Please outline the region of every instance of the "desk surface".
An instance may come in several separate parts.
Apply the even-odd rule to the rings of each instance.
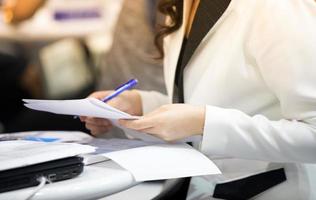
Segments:
[[[38,192],[31,200],[54,200],[58,199],[61,200],[65,199],[69,200],[73,200],[98,199],[109,195],[126,189],[138,184],[130,173],[111,161],[107,161],[95,165],[85,166],[84,172],[79,176],[75,178],[47,185]],[[28,188],[9,192],[0,194],[0,200],[16,200],[25,199],[34,191],[34,187]]]

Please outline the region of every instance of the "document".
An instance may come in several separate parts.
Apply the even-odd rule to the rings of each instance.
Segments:
[[[93,98],[84,98],[86,99],[72,100],[40,100],[22,99],[25,103],[24,105],[29,108],[34,110],[43,111],[59,114],[78,116],[86,116],[102,118],[113,119],[137,119],[138,117],[130,115],[126,113],[114,108],[103,102],[97,99]]]
[[[213,162],[204,155],[189,145],[185,144],[158,144],[154,145],[129,149],[102,154],[106,157],[112,160],[130,172],[134,177],[136,181],[145,181],[167,179],[194,176],[208,175],[221,174],[221,172]]]
[[[64,158],[78,155],[83,154],[91,153],[95,151],[95,147],[93,147],[88,145],[84,145],[72,143],[51,143],[30,141],[20,140],[15,140],[11,141],[0,141],[0,171],[10,169],[26,166],[30,165],[49,161]]]
[[[122,139],[118,138],[104,139],[95,138],[91,140],[86,144],[96,147],[97,147],[96,151],[92,154],[102,154],[116,151],[120,151],[134,148],[152,145],[158,144],[162,144],[158,142],[147,142],[139,140],[131,139]]]

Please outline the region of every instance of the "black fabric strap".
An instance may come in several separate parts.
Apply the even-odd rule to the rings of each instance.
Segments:
[[[283,168],[278,169],[258,174],[248,177],[230,182],[227,183],[217,184],[214,191],[213,197],[216,198],[231,200],[244,200],[249,199],[265,191],[266,190],[283,182],[286,181],[286,176],[285,172]]]

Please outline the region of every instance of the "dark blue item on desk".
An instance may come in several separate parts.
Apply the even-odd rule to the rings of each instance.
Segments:
[[[71,10],[73,11],[67,10],[63,10],[55,11],[54,14],[54,19],[58,21],[72,20],[76,20],[87,19],[99,18],[102,16],[100,10],[96,9],[92,9],[88,10],[75,10],[77,11]]]

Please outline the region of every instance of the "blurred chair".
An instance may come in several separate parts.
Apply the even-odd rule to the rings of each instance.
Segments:
[[[62,99],[73,98],[79,95],[79,96],[88,95],[84,91],[90,88],[90,93],[94,88],[95,80],[94,65],[91,59],[91,57],[88,51],[85,47],[83,43],[78,40],[74,39],[64,39],[48,45],[42,48],[39,53],[40,60],[42,71],[43,78],[44,82],[44,93],[46,98],[53,99]]]

